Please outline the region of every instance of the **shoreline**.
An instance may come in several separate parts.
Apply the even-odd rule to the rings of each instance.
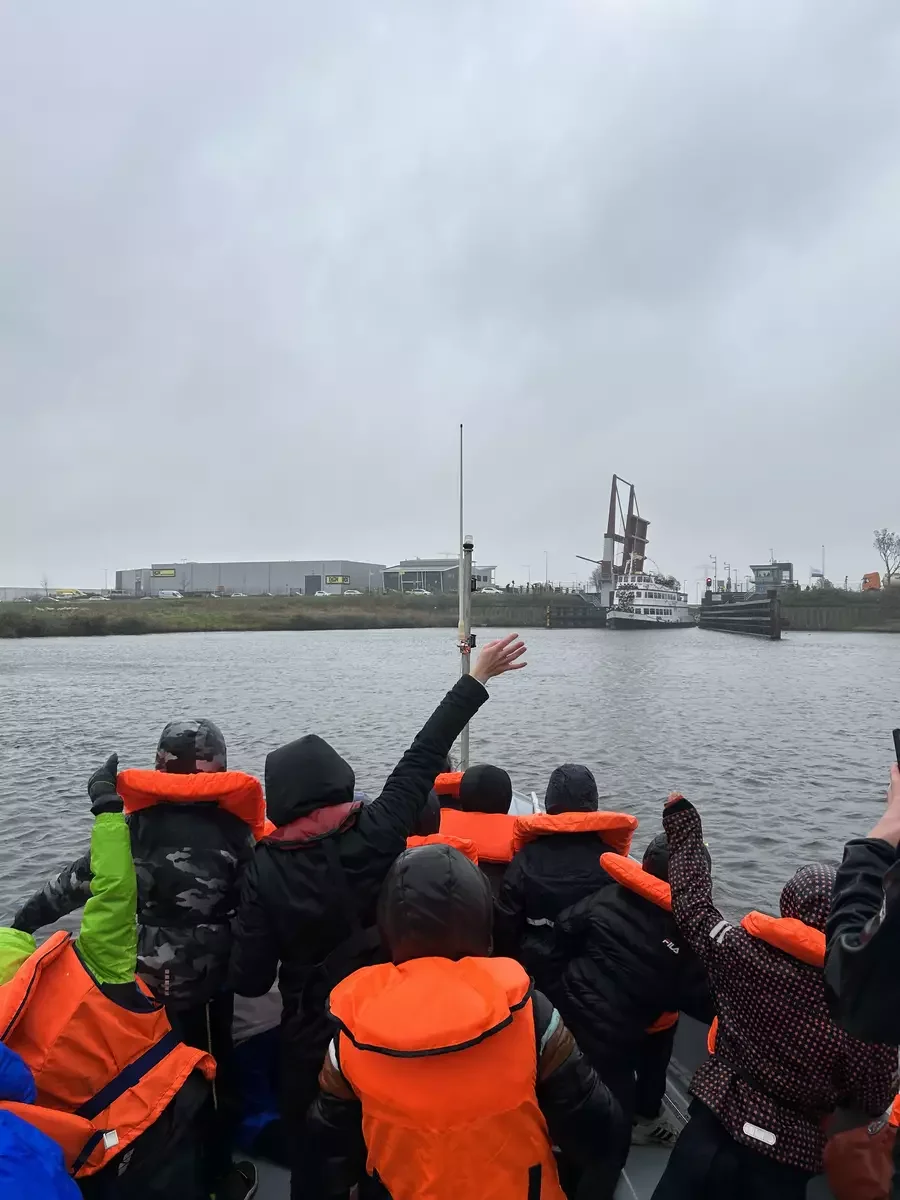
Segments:
[[[0,639],[28,639],[52,637],[86,637],[198,632],[251,632],[439,628],[456,628],[459,619],[456,595],[421,597],[376,594],[353,597],[280,597],[202,598],[55,602],[0,603]],[[885,593],[795,592],[783,596],[784,633],[799,632],[861,632],[900,633],[900,590]],[[472,615],[474,628],[604,628],[604,614],[577,594],[539,592],[473,596]]]

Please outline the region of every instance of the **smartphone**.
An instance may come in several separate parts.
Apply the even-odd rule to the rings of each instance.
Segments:
[[[898,767],[900,767],[900,728],[895,728],[892,732],[896,757],[897,759]]]

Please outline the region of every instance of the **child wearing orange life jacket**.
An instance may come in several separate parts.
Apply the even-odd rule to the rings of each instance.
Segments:
[[[208,1195],[196,1118],[208,1103],[215,1064],[208,1054],[184,1045],[172,1031],[164,1007],[136,982],[135,872],[121,798],[116,793],[117,758],[114,754],[90,779],[88,788],[95,817],[91,838],[91,885],[79,935],[56,933],[37,950],[30,933],[0,928],[0,1040],[23,1060],[35,1080],[34,1103],[3,1102],[0,1108],[30,1123],[62,1146],[67,1168],[87,1198],[143,1200],[204,1200]]]
[[[433,789],[429,795],[413,833],[407,840],[407,848],[411,849],[432,844],[442,844],[454,847],[476,864],[478,864],[478,854],[476,845],[472,840],[440,832],[441,818],[441,806],[439,794]]]
[[[252,856],[253,842],[265,833],[265,803],[260,782],[246,773],[228,770],[225,740],[217,725],[204,717],[171,721],[163,730],[157,747],[155,769],[121,771],[117,784],[125,805],[137,878],[138,974],[157,999],[163,1001],[180,1037],[189,1044],[210,1051],[217,1061],[218,1126],[209,1139],[217,1176],[235,1175],[230,1159],[238,1111],[234,1097],[232,1026],[234,998],[227,981],[235,918],[240,900],[243,876]],[[91,870],[87,854],[65,869],[20,909],[13,921],[15,927],[31,933],[82,906],[90,892]],[[247,1175],[247,1194],[255,1186],[253,1164],[243,1163],[239,1170]]]
[[[495,951],[518,959],[540,987],[551,992],[561,966],[554,953],[556,917],[565,909],[613,882],[600,863],[600,855],[610,851],[627,855],[638,820],[628,814],[600,811],[597,784],[591,771],[584,765],[565,764],[552,772],[545,796],[546,813],[514,818],[514,857],[506,872],[495,905]]]
[[[718,1015],[718,1030],[713,1055],[694,1073],[691,1118],[675,1147],[653,1200],[692,1200],[731,1195],[763,1200],[802,1200],[810,1177],[822,1170],[823,1120],[839,1106],[859,1109],[874,1117],[886,1111],[895,1090],[896,1047],[864,1044],[841,1030],[828,1015],[823,974],[825,945],[824,930],[834,889],[835,869],[819,864],[801,867],[781,891],[779,919],[754,911],[733,926],[713,904],[710,869],[699,814],[685,798],[675,795],[668,800],[663,820],[670,847],[669,877],[673,912],[682,937],[706,964]]]
[[[456,1200],[487,1195],[564,1200],[553,1152],[554,1143],[586,1175],[582,1184],[602,1183],[608,1154],[616,1156],[626,1135],[618,1106],[585,1060],[554,1009],[513,960],[490,958],[492,901],[485,875],[453,847],[434,844],[404,852],[396,861],[385,882],[377,911],[381,938],[393,961],[357,971],[331,992],[330,1010],[339,1027],[320,1074],[320,1094],[310,1114],[311,1135],[327,1163],[321,1194],[337,1198],[363,1182],[363,1194],[401,1200]]]
[[[507,771],[490,764],[478,764],[470,767],[462,774],[446,774],[438,777],[436,784],[441,796],[440,833],[443,838],[460,840],[474,847],[480,867],[490,882],[493,894],[497,894],[514,851],[515,816],[509,812],[512,801],[512,784]]]

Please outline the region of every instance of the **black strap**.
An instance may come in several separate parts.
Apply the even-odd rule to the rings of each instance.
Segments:
[[[105,1131],[100,1130],[92,1134],[73,1163],[70,1171],[71,1175],[75,1176],[79,1170],[83,1167],[98,1144],[105,1137]]]
[[[527,1200],[540,1200],[542,1187],[542,1167],[539,1163],[529,1168],[528,1177],[528,1185]]]
[[[124,1069],[91,1098],[82,1104],[76,1111],[76,1115],[91,1120],[111,1106],[117,1099],[134,1086],[178,1045],[180,1040],[173,1031],[169,1030],[162,1038]]]

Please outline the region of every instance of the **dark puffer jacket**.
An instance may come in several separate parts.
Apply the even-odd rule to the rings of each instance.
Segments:
[[[603,1064],[632,1059],[648,1030],[663,1014],[685,1011],[708,1024],[714,1015],[705,967],[681,937],[672,913],[668,886],[661,867],[653,874],[654,861],[645,856],[644,867],[616,855],[608,864],[615,877],[623,865],[622,879],[560,914],[556,927],[558,951],[565,964],[554,998],[563,1017],[590,1061],[602,1073]]]
[[[280,962],[279,985],[284,1002],[283,1034],[290,1061],[290,1102],[303,1112],[316,1093],[316,1077],[332,1030],[325,1011],[328,993],[342,978],[371,959],[378,941],[374,914],[379,889],[395,858],[404,851],[453,742],[489,696],[478,681],[465,675],[445,697],[390,776],[379,798],[363,807],[354,801],[354,772],[323,739],[310,735],[272,752],[266,762],[267,811],[278,830],[258,845],[244,884],[232,963],[232,982],[239,995],[262,995],[270,989]]]
[[[852,839],[845,847],[843,861],[838,871],[832,907],[827,926],[826,980],[832,1012],[838,1022],[851,1033],[863,1039],[900,1043],[900,856],[896,847],[880,838]]]
[[[690,1089],[709,1108],[736,1141],[780,1163],[814,1174],[822,1170],[823,1120],[839,1106],[863,1110],[872,1117],[884,1113],[894,1094],[897,1046],[865,1045],[834,1024],[827,1009],[823,966],[812,964],[739,926],[730,925],[713,903],[711,876],[699,814],[683,796],[670,802],[663,816],[671,854],[669,870],[673,912],[684,940],[698,953],[710,975],[719,1024],[715,1052],[696,1072]],[[781,915],[819,931],[824,930],[834,887],[834,870],[819,864],[801,868],[781,892]],[[811,946],[815,933],[805,935]]]
[[[481,871],[455,849],[444,845],[432,845],[408,851],[397,859],[384,884],[378,908],[378,922],[383,944],[393,964],[412,964],[423,959],[477,960],[486,958],[491,942],[492,903],[489,886]],[[623,1154],[628,1135],[617,1102],[591,1068],[550,1002],[539,992],[531,992],[536,1062],[535,1093],[553,1142],[561,1150],[570,1169],[582,1175],[580,1195],[609,1195],[617,1161]],[[354,1184],[362,1183],[361,1196],[390,1199],[383,1184],[366,1176],[367,1153],[362,1128],[364,1107],[340,1070],[340,1046],[347,1029],[340,1032],[325,1060],[320,1079],[321,1090],[309,1117],[311,1134],[325,1162],[325,1195],[345,1195]],[[445,1045],[441,1035],[459,1017],[459,1008],[436,1005],[428,1018],[436,1045]],[[465,1074],[469,1049],[477,1061],[478,1044],[438,1052],[460,1057],[459,1070]],[[420,1077],[430,1058],[409,1056],[409,1069]],[[461,993],[471,1008],[472,989],[463,987]],[[523,1179],[522,1195],[531,1190]],[[460,1131],[447,1129],[448,1137]]]
[[[561,966],[555,955],[555,921],[562,911],[612,883],[599,861],[602,854],[612,850],[626,852],[638,820],[625,814],[597,812],[597,790],[593,775],[586,767],[570,764],[553,771],[545,799],[547,814],[516,819],[518,849],[506,872],[495,903],[495,951],[519,960],[541,989],[551,989]],[[622,835],[618,841],[605,830]]]
[[[240,897],[243,873],[251,858],[253,841],[248,824],[211,802],[193,803],[160,803],[127,816],[138,885],[138,974],[158,999],[175,1008],[186,1008],[205,1003],[226,987],[234,921]],[[18,910],[13,927],[30,932],[51,924],[84,905],[90,895],[91,872],[89,852],[65,868]],[[262,793],[258,782],[235,771],[205,777],[218,780],[240,777],[256,787],[262,812]],[[159,776],[174,789],[192,776]]]

